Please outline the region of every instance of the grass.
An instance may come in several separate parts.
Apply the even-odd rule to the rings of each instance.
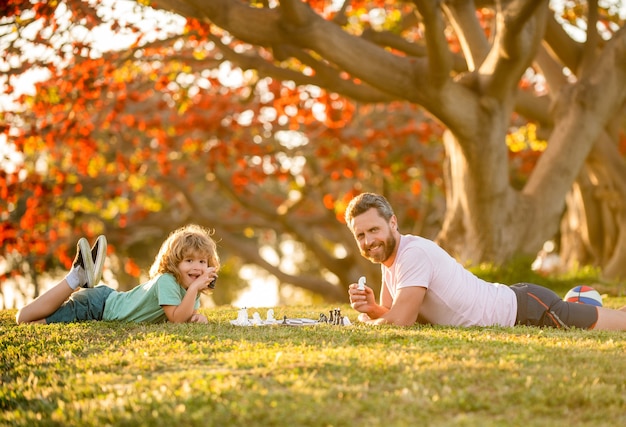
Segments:
[[[522,327],[508,328],[382,327],[317,325],[303,328],[282,326],[241,328],[228,324],[238,313],[232,306],[202,311],[209,317],[209,324],[166,324],[150,325],[98,322],[43,326],[39,325],[15,326],[15,310],[0,311],[0,364],[2,368],[0,391],[0,425],[31,426],[356,426],[605,426],[626,425],[626,333],[616,332],[565,331]],[[334,307],[277,307],[275,317],[316,317]],[[626,298],[611,298],[605,305],[626,305]],[[354,322],[355,312],[347,306],[340,307]]]

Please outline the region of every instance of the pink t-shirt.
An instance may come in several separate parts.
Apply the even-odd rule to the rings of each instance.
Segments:
[[[402,234],[395,260],[391,267],[382,266],[383,285],[387,287],[394,300],[398,289],[415,286],[426,287],[427,291],[419,312],[418,321],[425,323],[455,326],[513,326],[516,320],[517,302],[515,292],[506,285],[487,282],[477,277],[467,270],[435,243],[422,237]]]

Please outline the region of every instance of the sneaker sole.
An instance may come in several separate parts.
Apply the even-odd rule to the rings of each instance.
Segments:
[[[82,262],[83,268],[85,271],[87,278],[87,287],[93,287],[94,271],[94,263],[91,256],[91,250],[88,242],[85,238],[81,238],[78,242],[78,246]]]
[[[90,252],[94,266],[93,283],[95,287],[99,283],[101,279],[105,260],[107,251],[107,241],[105,235],[99,235],[95,243]],[[92,251],[97,247],[97,251],[94,259],[94,254]]]

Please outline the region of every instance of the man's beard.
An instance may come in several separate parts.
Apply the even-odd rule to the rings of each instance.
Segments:
[[[393,234],[390,233],[389,237],[383,242],[382,247],[382,252],[379,252],[375,255],[370,255],[367,247],[365,250],[361,249],[361,254],[366,258],[375,263],[382,263],[388,259],[392,254],[396,245],[396,240]],[[369,246],[378,244],[378,241]]]

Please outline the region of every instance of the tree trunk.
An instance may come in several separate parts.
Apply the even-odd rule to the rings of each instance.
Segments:
[[[478,126],[473,126],[475,134],[468,137],[482,144],[463,144],[456,135],[447,132],[444,139],[449,169],[447,173],[448,206],[443,228],[437,240],[447,250],[462,261],[474,264],[486,261],[501,264],[516,255],[535,256],[544,243],[556,234],[565,206],[565,198],[592,148],[594,153],[589,157],[588,165],[601,180],[614,180],[611,189],[616,187],[615,179],[622,176],[624,169],[615,149],[602,139],[594,148],[592,142],[604,135],[602,122],[607,118],[606,105],[601,105],[595,89],[592,84],[581,84],[571,87],[561,95],[556,110],[555,126],[547,148],[522,191],[517,191],[510,185],[506,157],[499,151],[507,149],[504,142],[506,129],[504,116],[508,108],[502,106],[490,110],[483,105],[479,113]],[[595,255],[600,259],[611,257],[623,255],[616,252],[616,234],[612,231],[602,247],[602,254]],[[585,243],[597,247],[601,233],[589,227],[591,238]],[[605,191],[603,195],[614,210],[620,199]],[[614,216],[613,211],[600,211],[603,215],[602,224],[608,226],[607,219]],[[610,172],[601,172],[607,166],[608,158],[615,158],[610,165]],[[589,212],[579,213],[578,217],[583,218]],[[571,226],[578,227],[580,220]],[[590,202],[585,200],[584,205],[589,206]],[[577,185],[584,185],[584,180]]]
[[[561,224],[561,257],[566,268],[575,268],[581,265],[591,265],[601,268],[603,277],[609,280],[620,280],[626,278],[626,265],[623,261],[626,257],[626,164],[615,146],[605,133],[595,145],[576,183],[567,198],[567,209]]]
[[[538,236],[551,236],[558,226],[557,222],[536,221],[536,205],[532,205],[532,199],[516,191],[508,184],[508,169],[493,173],[495,168],[475,167],[470,169],[480,172],[480,176],[468,173],[467,160],[457,141],[451,133],[447,132],[444,138],[447,160],[445,167],[447,199],[446,215],[442,229],[436,240],[444,249],[464,263],[476,264],[487,261],[501,264],[520,252],[520,248],[530,247],[535,254],[546,239]],[[493,135],[493,141],[502,141],[501,137]],[[554,200],[552,210],[557,209],[558,200]],[[493,185],[485,186],[486,181],[493,181]]]

